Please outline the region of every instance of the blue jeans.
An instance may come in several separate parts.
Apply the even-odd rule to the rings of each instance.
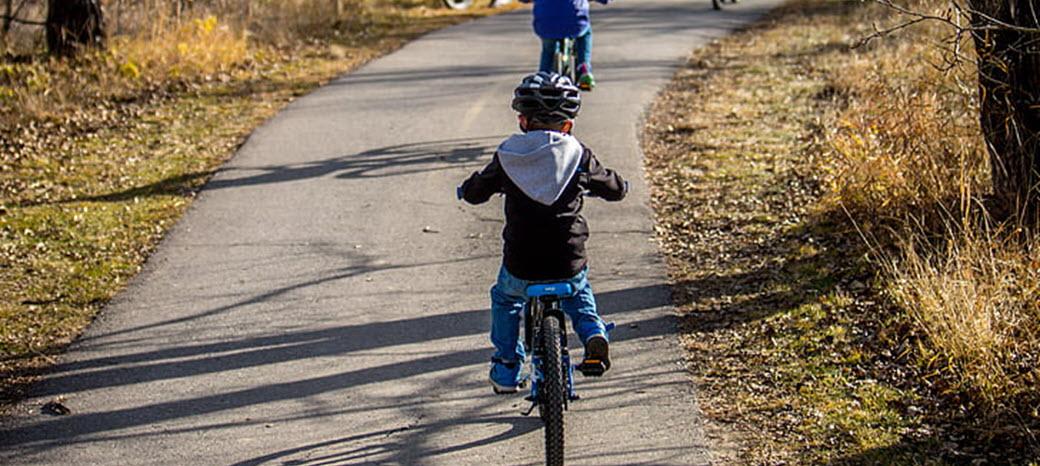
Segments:
[[[491,340],[495,348],[494,358],[507,363],[524,361],[525,349],[519,338],[519,328],[526,300],[524,294],[527,286],[533,282],[520,279],[509,273],[503,265],[500,270],[497,282],[491,289],[492,312]],[[583,344],[591,337],[597,335],[607,336],[605,325],[597,313],[595,301],[591,287],[587,281],[587,267],[568,280],[577,292],[574,296],[561,300],[561,307],[571,320],[573,327]]]
[[[575,39],[574,43],[576,56],[578,63],[578,68],[584,64],[587,70],[591,70],[592,36],[591,24],[585,31]],[[543,37],[539,71],[553,72],[554,62],[554,56],[562,39],[544,39]]]

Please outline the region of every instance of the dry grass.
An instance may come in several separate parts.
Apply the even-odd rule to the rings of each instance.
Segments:
[[[1010,227],[987,226],[988,163],[978,124],[975,72],[969,62],[947,70],[940,45],[948,31],[928,23],[855,49],[851,47],[872,31],[871,23],[893,24],[900,19],[877,5],[829,0],[794,0],[765,23],[695,54],[651,112],[645,141],[659,233],[670,264],[680,310],[687,316],[685,339],[706,413],[726,432],[735,432],[744,447],[738,459],[751,464],[867,464],[1026,463],[1040,454],[1036,440],[1040,319],[1037,310],[1037,242]],[[932,8],[942,2],[913,2],[914,8]]]
[[[42,30],[18,28],[9,42],[7,59],[0,60],[0,126],[13,128],[40,121],[66,122],[79,111],[91,111],[99,101],[129,101],[161,90],[178,89],[187,83],[216,80],[229,81],[243,78],[280,61],[293,52],[322,53],[329,47],[337,47],[341,56],[395,37],[405,37],[413,34],[412,26],[418,22],[486,14],[488,10],[475,9],[467,14],[441,10],[429,0],[344,0],[344,13],[337,16],[330,0],[281,0],[270,2],[196,2],[192,9],[173,13],[169,4],[141,3],[108,5],[109,26],[113,31],[106,49],[86,53],[74,61],[47,59],[42,50]]]
[[[690,352],[690,367],[698,382],[702,408],[723,432],[735,433],[743,447],[736,457],[721,459],[719,464],[820,464],[859,458],[882,458],[888,462],[915,457],[915,451],[891,452],[919,422],[900,405],[916,398],[882,376],[891,360],[877,355],[877,345],[899,345],[879,332],[871,298],[863,295],[870,277],[861,267],[862,248],[857,239],[832,235],[833,225],[818,215],[826,124],[845,104],[829,77],[861,52],[849,50],[850,31],[867,32],[870,25],[850,22],[863,6],[849,2],[793,1],[765,23],[695,53],[650,111],[644,143],[660,240],[668,256],[677,304],[686,318],[683,341]]]
[[[153,82],[164,79],[177,79],[208,74],[226,73],[247,59],[247,44],[244,32],[233,30],[228,24],[221,24],[216,16],[210,15],[179,24],[163,21],[156,24],[154,29],[147,36],[130,38],[116,38],[109,51],[121,75],[131,79],[142,79]]]
[[[893,279],[891,290],[894,297],[909,313],[927,338],[928,346],[920,351],[922,360],[937,378],[950,382],[949,391],[966,394],[978,401],[986,414],[1004,415],[1009,413],[1035,418],[1040,382],[1040,263],[1028,253],[1040,246],[1036,240],[1023,244],[1008,239],[1006,234],[994,233],[977,236],[969,231],[949,234],[950,242],[942,248],[909,244],[904,246],[901,261],[889,263],[888,273]]]
[[[884,222],[901,223],[908,215],[938,220],[932,214],[944,208],[958,209],[959,202],[985,192],[988,164],[978,125],[974,67],[965,62],[950,70],[941,69],[945,58],[935,42],[946,32],[937,26],[909,30],[893,44],[879,47],[851,58],[843,71],[832,75],[834,90],[843,96],[847,105],[828,126],[829,160],[825,167],[828,175],[828,194],[824,200],[830,208],[840,207],[853,213],[855,219],[868,227]]]
[[[133,99],[141,94],[176,83],[217,77],[230,81],[228,74],[253,58],[249,53],[245,34],[221,22],[213,15],[182,22],[173,22],[161,19],[146,33],[135,36],[116,36],[110,39],[108,49],[88,53],[74,61],[41,59],[27,62],[0,64],[0,121],[12,127],[42,121],[62,122],[75,117],[76,112],[93,110],[96,104],[106,101]]]
[[[960,396],[997,425],[1007,423],[1003,416],[1012,415],[1039,420],[1032,400],[1040,399],[1034,364],[1039,360],[1040,315],[1037,310],[1036,240],[1023,239],[1020,231],[1009,227],[987,228],[986,193],[990,191],[988,158],[978,124],[976,70],[971,62],[960,61],[950,68],[940,43],[952,33],[935,24],[905,31],[895,47],[880,47],[852,62],[849,71],[836,75],[835,85],[848,95],[848,107],[838,115],[829,137],[828,186],[824,206],[844,211],[878,246],[876,263],[884,268],[893,297],[926,337],[918,358],[948,394]],[[942,1],[919,1],[912,7],[926,11],[944,7]],[[970,55],[970,42],[962,44]]]

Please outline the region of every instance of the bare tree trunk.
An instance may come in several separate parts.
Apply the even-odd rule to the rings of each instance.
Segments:
[[[2,44],[6,47],[8,40],[9,33],[14,13],[13,8],[13,0],[4,0],[4,16],[2,28]]]
[[[980,119],[990,156],[995,198],[1003,215],[1018,217],[1032,226],[1040,217],[1040,34],[1034,31],[1040,27],[1040,5],[1033,0],[969,0],[973,11],[973,36],[978,56]]]
[[[50,54],[68,56],[73,55],[81,48],[87,46],[101,46],[104,42],[104,20],[100,0],[48,0],[48,12],[46,22],[46,33],[48,48]]]

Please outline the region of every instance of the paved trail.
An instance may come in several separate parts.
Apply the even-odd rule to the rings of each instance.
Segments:
[[[540,420],[520,416],[521,397],[493,397],[485,379],[489,355],[487,293],[500,261],[501,199],[476,208],[454,200],[454,185],[488,161],[494,145],[516,128],[508,106],[513,85],[537,64],[538,46],[530,30],[528,9],[475,21],[433,33],[299,100],[261,128],[207,187],[127,291],[115,300],[0,431],[0,464],[538,464],[542,458]],[[756,18],[780,0],[748,0],[721,13],[711,11],[708,0],[622,0],[594,11],[596,71],[602,86],[586,97],[576,132],[605,162],[633,180],[633,195],[622,204],[589,203],[591,279],[605,317],[616,322],[613,369],[606,379],[578,379],[582,399],[568,414],[568,456],[573,464],[702,464],[709,461],[691,386],[681,367],[661,261],[650,238],[652,226],[637,137],[640,114],[690,49]],[[75,414],[57,417],[40,414],[40,404],[62,395]]]

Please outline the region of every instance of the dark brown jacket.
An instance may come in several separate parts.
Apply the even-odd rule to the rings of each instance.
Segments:
[[[580,160],[572,176],[562,183],[558,197],[549,205],[534,200],[516,185],[500,160],[500,152],[496,152],[491,162],[482,170],[473,174],[460,186],[460,194],[468,203],[481,204],[497,193],[505,193],[504,265],[511,274],[521,279],[535,281],[567,279],[581,271],[587,264],[585,245],[589,232],[586,221],[580,214],[586,193],[610,201],[620,201],[627,193],[627,184],[621,176],[600,164],[590,149],[580,144]],[[524,179],[514,174],[516,179]]]

